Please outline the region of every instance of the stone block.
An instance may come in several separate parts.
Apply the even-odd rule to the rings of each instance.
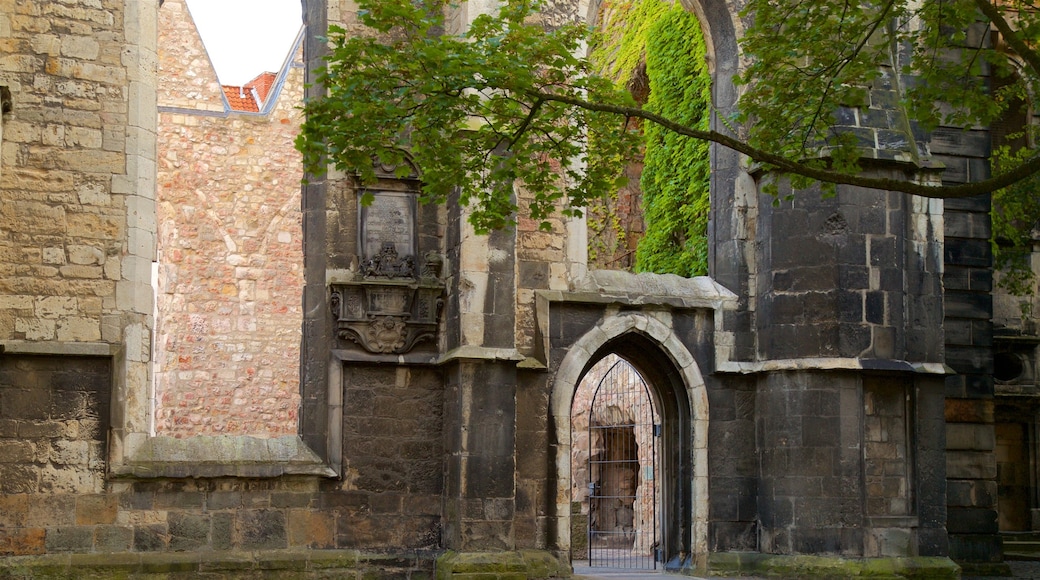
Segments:
[[[335,538],[336,522],[334,514],[328,512],[298,509],[288,510],[288,539],[289,547],[306,547],[312,549],[327,549],[335,546]]]
[[[98,494],[96,495],[84,495],[76,497],[75,517],[77,525],[87,525],[110,524],[115,523],[118,509],[118,496],[111,494]]]
[[[211,516],[211,545],[214,550],[228,550],[232,548],[234,544],[234,514],[227,512],[222,513],[216,513]]]
[[[208,547],[211,527],[210,516],[180,512],[171,512],[168,517],[169,549],[173,551],[193,551]]]
[[[101,552],[125,552],[130,550],[133,544],[134,532],[133,527],[110,525],[101,525],[95,527],[94,538],[95,549]]]
[[[46,541],[46,530],[42,528],[17,528],[7,529],[0,527],[0,556],[20,556],[44,554],[47,550]]]
[[[31,442],[5,439],[0,439],[0,463],[31,463],[35,455],[35,447]]]
[[[945,421],[952,423],[962,422],[965,423],[988,423],[992,424],[994,421],[994,403],[992,399],[963,399],[947,398],[945,402]]]
[[[950,534],[997,534],[998,530],[997,515],[996,508],[968,508],[952,507],[948,509],[947,529]]]
[[[992,451],[995,447],[995,432],[993,426],[989,424],[948,423],[946,428],[947,450],[959,450]]]
[[[166,524],[145,524],[133,526],[133,550],[139,552],[146,552],[167,551],[169,542],[169,536]]]
[[[947,477],[951,479],[994,479],[997,475],[997,469],[995,457],[990,452],[970,451],[949,451],[947,455]]]
[[[243,549],[278,549],[287,547],[288,543],[286,528],[285,512],[278,510],[242,510],[236,513],[234,540],[235,544]]]
[[[68,527],[48,528],[46,534],[45,545],[48,552],[82,552],[89,551],[93,545],[93,527],[87,526],[76,526],[74,527]]]

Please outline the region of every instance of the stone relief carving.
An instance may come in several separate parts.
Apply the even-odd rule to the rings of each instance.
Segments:
[[[373,354],[404,354],[415,348],[418,344],[436,340],[439,316],[443,306],[445,286],[441,280],[433,277],[376,279],[362,277],[353,281],[332,285],[330,304],[336,320],[336,333],[338,338],[355,343],[363,349]]]
[[[417,218],[418,172],[407,158],[399,165],[385,163],[373,157],[374,169],[384,188],[367,191],[371,194],[370,204],[362,204],[358,195],[358,255],[352,265],[352,279],[331,284],[330,306],[335,319],[335,332],[338,339],[352,343],[369,353],[380,355],[399,355],[411,352],[417,345],[436,341],[439,316],[444,303],[445,285],[442,276],[444,257],[434,250],[420,256]]]
[[[414,276],[414,258],[410,256],[399,256],[396,246],[393,242],[385,242],[379,253],[362,263],[360,267],[362,274],[366,277],[386,277],[391,278],[410,277]]]

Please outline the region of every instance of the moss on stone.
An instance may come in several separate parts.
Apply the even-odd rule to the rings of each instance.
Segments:
[[[526,550],[517,552],[481,552],[467,553],[449,552],[437,559],[435,579],[440,580],[538,580],[550,578],[569,578],[571,574],[569,563],[564,562],[549,552],[536,550]]]

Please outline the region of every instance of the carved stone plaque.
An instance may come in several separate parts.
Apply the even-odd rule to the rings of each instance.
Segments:
[[[374,195],[374,201],[367,207],[363,205],[359,207],[360,225],[359,223],[361,261],[371,261],[384,252],[386,244],[392,244],[399,259],[414,259],[416,252],[416,198],[413,193],[388,191],[369,192]]]

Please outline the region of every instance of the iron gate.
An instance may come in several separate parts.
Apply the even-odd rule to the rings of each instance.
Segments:
[[[657,482],[659,462],[657,440],[661,433],[660,421],[647,384],[631,364],[619,358],[604,375],[593,394],[589,416],[588,483],[589,508],[588,545],[590,566],[642,569],[655,569],[661,558],[658,540],[658,518],[659,493]]]

